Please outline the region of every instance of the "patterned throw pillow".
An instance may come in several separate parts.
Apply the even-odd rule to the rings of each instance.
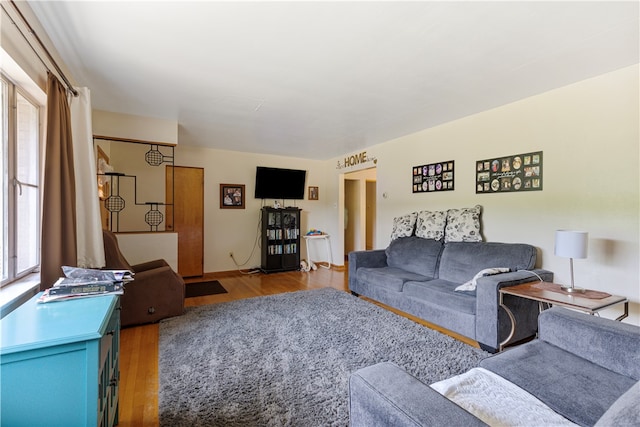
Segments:
[[[447,214],[447,211],[420,211],[417,216],[415,235],[419,237],[429,239],[440,240],[444,239]]]
[[[451,209],[447,210],[447,221],[445,229],[445,242],[477,242],[482,241],[482,237],[480,233],[480,224],[481,206],[477,205],[473,208]]]
[[[393,221],[393,228],[391,236],[391,241],[392,241],[400,237],[408,237],[413,235],[416,222],[417,214],[418,213],[414,212],[400,217],[395,217]]]

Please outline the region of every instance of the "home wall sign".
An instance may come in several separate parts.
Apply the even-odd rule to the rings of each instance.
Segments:
[[[369,163],[377,164],[377,158],[368,156],[366,150],[357,154],[352,155],[344,157],[344,162],[338,161],[336,169],[341,169]]]
[[[454,160],[435,163],[412,167],[413,193],[435,192],[444,191],[450,191],[454,190]]]
[[[543,173],[543,151],[526,153],[482,160],[476,162],[476,193],[495,193],[529,191],[540,191],[543,187],[542,183]]]

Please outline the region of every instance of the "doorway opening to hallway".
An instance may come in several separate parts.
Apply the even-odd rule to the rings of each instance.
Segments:
[[[374,249],[376,246],[375,238],[376,208],[376,191],[377,187],[376,176],[376,167],[344,174],[344,204],[343,208],[344,222],[344,252],[346,261],[349,252],[353,251]]]

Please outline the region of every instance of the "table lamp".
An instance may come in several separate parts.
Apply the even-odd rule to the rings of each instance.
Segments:
[[[561,286],[562,290],[572,293],[586,292],[584,288],[578,288],[574,286],[573,258],[583,259],[587,257],[588,241],[588,233],[584,231],[561,230],[557,230],[555,234],[555,255],[558,256],[570,258],[571,286]]]

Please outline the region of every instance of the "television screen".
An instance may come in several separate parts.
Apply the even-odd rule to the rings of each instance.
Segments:
[[[304,195],[306,174],[306,170],[283,169],[258,166],[256,170],[255,198],[264,199],[304,199]]]

